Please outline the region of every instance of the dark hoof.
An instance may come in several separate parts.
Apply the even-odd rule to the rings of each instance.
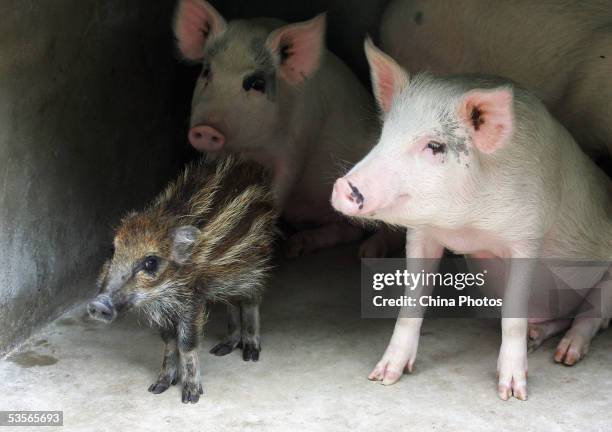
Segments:
[[[162,393],[168,389],[171,385],[175,385],[177,382],[177,377],[172,378],[171,381],[169,377],[168,376],[167,378],[163,378],[154,383],[149,386],[148,391],[154,394],[158,394]]]
[[[162,393],[167,390],[170,386],[168,382],[158,382],[151,384],[148,389],[148,391],[154,394],[158,394]]]
[[[248,344],[244,344],[243,349],[242,347],[243,353],[242,351],[244,361],[253,361],[255,362],[259,360],[260,350],[260,348],[253,345]]]
[[[203,389],[201,383],[188,383],[190,382],[184,384],[182,392],[182,402],[186,404],[189,403],[197,403],[200,397],[203,393]]]
[[[224,342],[218,344],[211,349],[210,353],[216,356],[224,356],[230,353],[234,350],[235,346],[235,344],[228,342]]]

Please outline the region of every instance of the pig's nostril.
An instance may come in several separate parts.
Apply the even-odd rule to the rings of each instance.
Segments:
[[[354,186],[351,182],[348,182],[351,192],[349,198],[352,202],[356,202],[359,206],[359,210],[363,209],[363,204],[365,200],[364,196],[363,195],[359,190],[358,188]]]
[[[87,306],[87,310],[92,318],[106,322],[111,322],[115,318],[116,314],[115,310],[111,303],[109,299],[98,299]]]
[[[221,149],[225,142],[225,138],[223,134],[211,126],[202,125],[192,127],[189,133],[189,140],[196,149],[202,151],[217,151]]]

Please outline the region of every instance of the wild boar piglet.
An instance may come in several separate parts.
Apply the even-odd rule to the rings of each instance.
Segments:
[[[258,164],[227,156],[210,165],[201,160],[188,165],[182,174],[145,210],[128,214],[121,222],[115,234],[113,256],[104,265],[98,280],[100,293],[87,307],[92,318],[112,322],[118,313],[136,308],[154,325],[160,328],[165,347],[161,371],[157,380],[148,389],[154,393],[161,393],[182,379],[182,402],[198,402],[202,390],[196,346],[207,317],[208,302],[227,302],[229,315],[229,337],[210,351],[216,355],[225,355],[237,347],[242,348],[244,360],[258,361],[260,349],[259,306],[275,238],[277,213],[268,172]]]

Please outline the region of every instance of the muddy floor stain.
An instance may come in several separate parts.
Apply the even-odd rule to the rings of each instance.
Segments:
[[[24,351],[26,352],[17,353],[12,355],[7,358],[8,361],[15,363],[20,366],[24,368],[29,368],[37,366],[49,366],[54,364],[58,361],[55,357],[38,353],[34,351]]]
[[[73,318],[63,318],[56,321],[56,324],[62,326],[71,326],[76,325],[78,324],[76,320]]]

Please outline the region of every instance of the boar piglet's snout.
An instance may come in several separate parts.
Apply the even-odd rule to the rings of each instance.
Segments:
[[[117,316],[117,312],[109,296],[105,295],[98,295],[92,302],[88,304],[87,309],[90,316],[94,319],[102,321],[108,323],[112,322]]]

